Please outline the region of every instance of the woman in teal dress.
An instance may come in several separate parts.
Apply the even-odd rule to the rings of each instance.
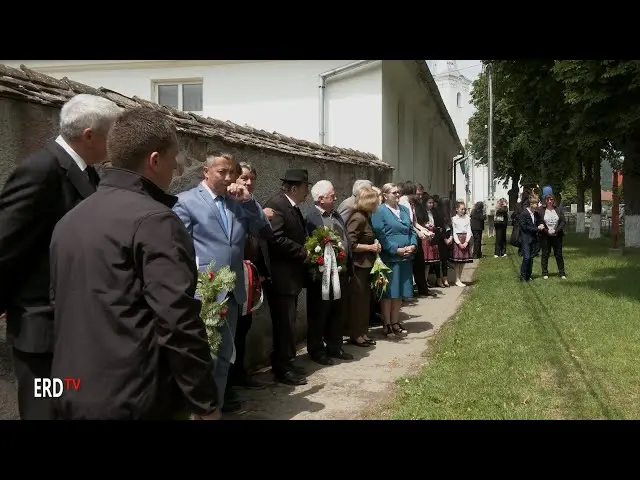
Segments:
[[[384,320],[384,335],[407,333],[399,323],[399,315],[403,299],[413,297],[413,257],[417,247],[417,237],[412,225],[410,212],[406,207],[399,204],[400,193],[397,185],[389,183],[382,187],[383,202],[372,215],[371,219],[374,232],[382,247],[380,255],[381,259],[392,271],[389,275],[389,285],[381,300],[381,307]]]

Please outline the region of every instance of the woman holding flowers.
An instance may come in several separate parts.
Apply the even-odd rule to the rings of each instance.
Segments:
[[[370,316],[371,296],[371,270],[378,254],[381,250],[380,244],[376,242],[371,221],[371,216],[378,206],[379,202],[378,194],[373,188],[362,188],[356,197],[354,207],[354,211],[347,224],[347,232],[350,240],[354,269],[354,274],[350,283],[350,314],[347,323],[347,329],[352,344],[362,347],[368,347],[377,343],[367,336]]]
[[[383,293],[381,303],[384,320],[385,335],[406,333],[398,320],[403,298],[413,298],[413,272],[412,259],[417,247],[417,237],[412,224],[410,212],[405,206],[399,205],[399,199],[400,195],[398,186],[388,182],[381,188],[384,202],[373,214],[371,218],[375,236],[383,246],[380,255],[383,262],[391,269],[388,288]]]

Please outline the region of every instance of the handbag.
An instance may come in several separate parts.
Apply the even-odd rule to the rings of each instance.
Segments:
[[[511,245],[518,248],[521,246],[520,237],[520,226],[518,222],[515,222],[511,233],[510,242]]]

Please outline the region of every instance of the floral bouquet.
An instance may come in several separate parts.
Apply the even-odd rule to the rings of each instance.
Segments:
[[[371,288],[377,300],[379,301],[388,288],[389,281],[388,276],[392,271],[381,259],[377,253],[376,259],[370,273],[372,274]]]
[[[339,273],[345,268],[347,259],[345,249],[338,234],[333,229],[323,226],[315,229],[310,237],[308,237],[305,243],[305,247],[308,252],[307,262],[311,265],[311,276],[315,281],[322,274],[322,297],[325,301],[330,299],[330,288],[333,287],[333,299],[338,299],[341,297],[339,277]]]
[[[229,266],[224,267],[215,272],[214,270],[215,262],[211,262],[204,271],[199,272],[197,282],[196,293],[196,297],[202,301],[201,316],[205,324],[208,338],[212,353],[216,353],[221,341],[221,335],[219,329],[224,323],[226,319],[227,309],[227,302],[226,293],[233,290],[235,286],[236,276]],[[219,297],[222,295],[226,296],[221,301]]]

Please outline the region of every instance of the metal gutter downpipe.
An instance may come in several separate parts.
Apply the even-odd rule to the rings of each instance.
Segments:
[[[338,75],[377,61],[378,60],[360,60],[331,70],[320,74],[319,97],[319,145],[325,145],[325,139],[326,135],[325,128],[325,94],[326,82],[328,79]]]

